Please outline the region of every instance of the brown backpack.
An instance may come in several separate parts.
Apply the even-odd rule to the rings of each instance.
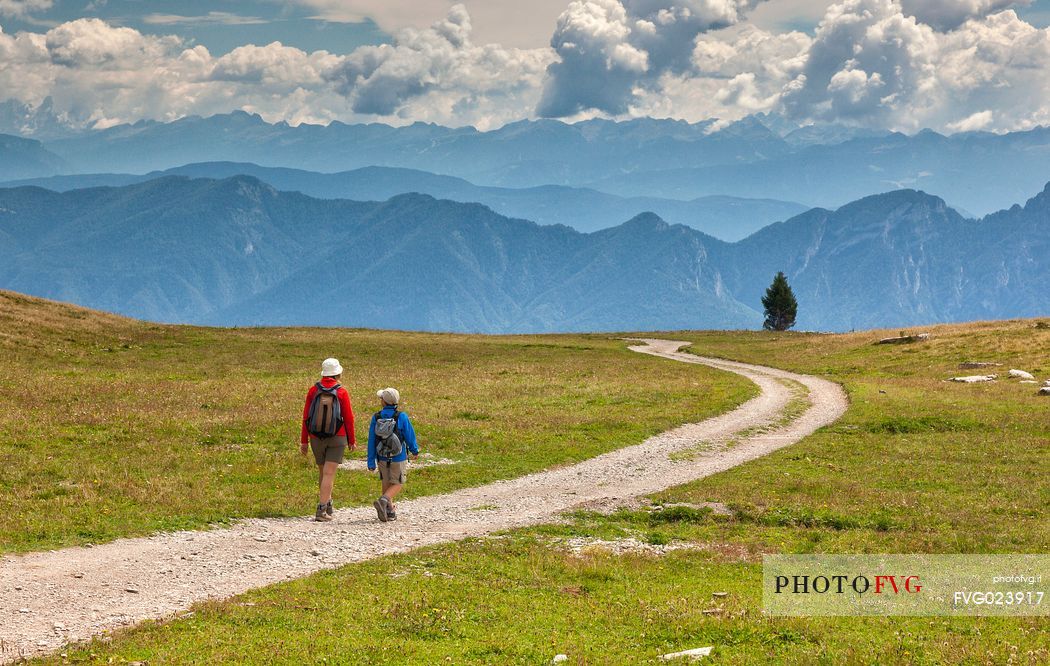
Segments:
[[[340,404],[337,393],[342,386],[338,384],[330,388],[323,387],[321,383],[316,384],[317,391],[310,406],[307,421],[307,431],[312,435],[319,438],[327,438],[334,437],[343,424]]]

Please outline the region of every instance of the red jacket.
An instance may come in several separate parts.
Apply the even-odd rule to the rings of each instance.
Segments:
[[[340,402],[342,416],[344,421],[336,436],[346,436],[350,445],[356,445],[353,413],[349,394],[345,388],[341,387],[337,390],[337,396]],[[301,445],[309,442],[309,434],[307,430],[307,422],[312,401],[318,390],[316,384],[310,388],[306,397],[301,430]],[[338,383],[335,379],[326,377],[321,380],[322,387],[330,388]]]

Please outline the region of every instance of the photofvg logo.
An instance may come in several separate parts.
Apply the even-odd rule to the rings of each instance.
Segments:
[[[1050,581],[1050,555],[1026,555],[768,555],[763,557],[763,600],[765,613],[782,616],[933,615],[1050,615],[1050,598],[1047,594]]]
[[[922,588],[919,575],[894,575],[878,574],[871,576],[862,574],[853,576],[845,575],[818,575],[814,577],[807,575],[777,575],[775,594],[788,592],[795,594],[825,594],[829,593],[840,594],[849,594],[851,591],[859,596],[867,593],[880,594],[892,592],[893,594],[921,592]]]

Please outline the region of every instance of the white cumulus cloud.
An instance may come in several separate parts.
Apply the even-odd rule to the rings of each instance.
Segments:
[[[355,113],[383,116],[398,115],[415,119],[451,122],[454,114],[461,113],[485,125],[517,119],[535,104],[542,76],[552,57],[548,50],[509,49],[496,45],[477,45],[473,43],[470,17],[463,5],[454,5],[444,19],[423,30],[405,29],[398,34],[394,44],[360,47],[350,54],[338,65],[329,69],[325,76],[348,100]]]
[[[215,61],[211,71],[211,80],[247,83],[264,85],[270,90],[293,90],[301,87],[315,89],[324,86],[324,73],[334,67],[338,66],[342,59],[324,51],[310,53],[275,42],[263,47],[251,45],[239,47]]]
[[[866,125],[911,131],[926,127],[949,130],[960,128],[976,129],[978,121],[987,120],[981,127],[991,129],[1018,129],[1044,122],[1050,99],[1050,34],[1021,20],[1011,9],[973,17],[945,31],[907,14],[898,0],[845,0],[830,7],[816,34],[800,74],[786,86],[780,102],[787,113],[802,119],[847,121]],[[1001,109],[992,119],[978,113],[989,109]]]
[[[692,54],[690,69],[677,74],[669,73],[662,76],[658,87],[642,95],[631,108],[635,113],[666,117],[678,117],[693,121],[719,117],[723,123],[754,113],[770,111],[778,105],[782,88],[795,78],[802,69],[811,41],[809,36],[801,32],[773,33],[748,25],[730,31],[706,33],[698,39]]]
[[[524,50],[473,44],[470,17],[462,6],[454,5],[445,18],[425,29],[404,29],[391,44],[361,47],[343,55],[322,51],[308,52],[276,42],[263,46],[245,45],[217,58],[203,46],[190,44],[177,37],[148,35],[96,19],[80,19],[57,26],[46,33],[0,34],[0,89],[9,97],[34,106],[51,95],[59,112],[90,126],[102,127],[142,119],[170,120],[191,114],[208,115],[239,109],[257,112],[270,121],[309,122],[384,120],[397,123],[418,120],[458,125],[468,123],[489,127],[519,119],[537,104],[544,72],[554,57],[550,49]]]
[[[626,113],[648,93],[660,87],[664,75],[677,75],[689,69],[696,38],[704,32],[737,24],[760,0],[574,0],[560,16],[550,44],[560,58],[550,66],[538,112],[541,116],[558,117],[572,116],[592,110],[617,115]]]
[[[990,110],[976,112],[965,118],[955,122],[950,123],[945,127],[952,132],[965,132],[981,130],[991,125],[994,119],[994,113]]]
[[[558,15],[564,10],[569,0],[464,0],[464,4],[472,17],[475,40],[482,43],[497,43],[508,47],[539,48],[546,46]],[[405,28],[425,29],[446,15],[453,0],[330,0],[284,0],[308,7],[317,19],[332,22],[360,22],[371,20],[389,34],[396,34]]]
[[[0,16],[23,18],[33,13],[48,10],[53,6],[53,0],[0,0]]]
[[[975,18],[980,18],[1014,6],[1026,6],[1032,4],[1032,0],[900,0],[904,15],[915,17],[919,21],[940,30],[948,30],[956,28],[966,21]]]
[[[287,122],[380,121],[398,124],[421,121],[489,128],[526,117],[650,116],[731,121],[751,113],[777,111],[802,122],[825,121],[909,131],[929,127],[943,131],[1006,131],[1050,123],[1050,32],[1023,21],[1004,0],[840,0],[829,6],[815,33],[762,30],[747,21],[759,0],[568,0],[547,47],[523,49],[479,41],[467,6],[427,0],[427,12],[442,4],[445,13],[426,25],[399,29],[389,44],[359,47],[347,53],[309,52],[279,43],[244,45],[218,58],[201,46],[174,36],[150,35],[95,19],[78,19],[43,32],[0,33],[0,96],[36,106],[50,95],[59,114],[96,128],[143,119],[172,120],[189,114],[208,115],[242,109]],[[7,15],[47,3],[0,0]]]

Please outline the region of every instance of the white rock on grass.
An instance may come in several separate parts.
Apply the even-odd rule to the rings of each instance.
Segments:
[[[564,654],[558,654],[552,659],[552,663],[562,663],[568,661],[568,656]]]
[[[977,383],[994,381],[999,377],[993,373],[992,375],[981,375],[957,377],[951,379],[952,382],[965,383],[971,384],[972,383]]]
[[[1044,387],[1039,390],[1039,395],[1041,395],[1050,396],[1050,386],[1046,386],[1048,387]]]
[[[875,344],[904,344],[928,341],[930,337],[928,333],[918,333],[920,334],[908,335],[903,335],[881,339]]]
[[[1009,376],[1013,378],[1025,380],[1034,380],[1035,378],[1033,375],[1025,371],[1016,369],[1010,369],[1009,372]]]
[[[713,648],[713,647],[706,647],[696,648],[673,653],[666,654],[659,657],[660,660],[667,661],[683,658],[689,658],[693,660],[697,660],[705,656],[709,656]]]
[[[606,540],[584,537],[576,537],[561,541],[573,555],[580,556],[593,551],[604,552],[618,556],[628,554],[638,554],[656,556],[661,556],[674,551],[699,549],[699,545],[687,542],[678,542],[666,544],[652,544],[633,538],[624,538],[616,540]]]
[[[1043,386],[1046,387],[1050,388],[1050,380],[1046,380],[1045,382],[1044,380]]]

